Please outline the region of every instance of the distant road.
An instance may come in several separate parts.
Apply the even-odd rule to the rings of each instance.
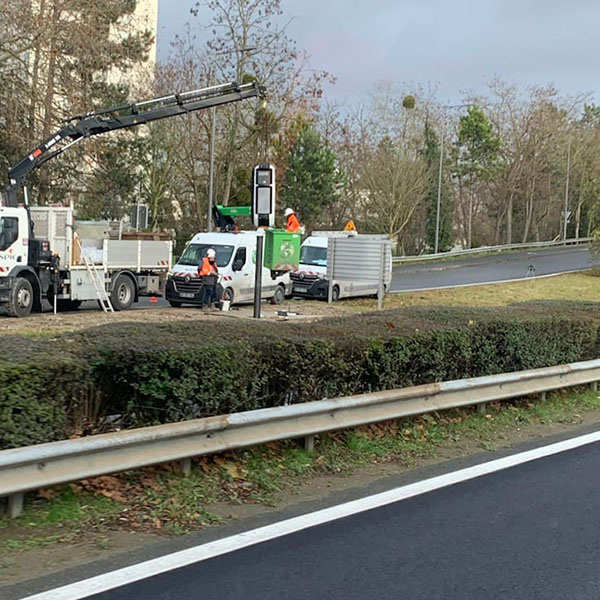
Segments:
[[[395,268],[391,291],[405,291],[474,284],[497,282],[523,278],[533,275],[538,276],[583,270],[600,264],[600,257],[592,257],[588,248],[580,246],[571,246],[564,248],[554,248],[531,251],[516,251],[484,255],[485,256],[430,261],[408,265],[402,265]]]

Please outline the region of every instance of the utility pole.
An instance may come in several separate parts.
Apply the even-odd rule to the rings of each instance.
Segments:
[[[216,108],[214,105],[211,110],[211,131],[209,153],[209,192],[207,218],[207,231],[212,233],[212,211],[214,204],[214,158],[215,148],[216,126]],[[216,53],[219,55],[229,54],[237,52],[236,48]],[[254,47],[247,47],[240,50],[241,53],[250,52],[257,49]],[[209,78],[212,79],[213,72],[212,69],[209,73]]]
[[[567,229],[569,213],[568,212],[569,190],[570,169],[571,157],[571,142],[572,140],[570,136],[569,139],[567,157],[567,170],[565,192],[565,196],[563,216],[563,233],[562,238],[564,242],[567,238]]]
[[[214,154],[216,130],[216,107],[211,107],[211,128],[210,151],[210,156],[209,161],[210,165],[209,176],[209,194],[207,220],[207,228],[208,232],[212,232],[212,211],[214,204],[213,196],[214,194]]]
[[[446,122],[444,117],[440,146],[440,156],[438,176],[438,188],[436,212],[436,222],[435,233],[434,252],[436,255],[439,251],[439,239],[440,231],[441,209],[442,180],[444,152],[444,141],[446,130]],[[474,106],[470,103],[448,106],[446,107],[449,109],[464,108]]]
[[[440,150],[440,155],[438,179],[438,192],[437,197],[436,218],[435,237],[434,252],[436,255],[439,251],[439,241],[440,223],[441,203],[442,181],[443,162],[445,130],[442,131]]]

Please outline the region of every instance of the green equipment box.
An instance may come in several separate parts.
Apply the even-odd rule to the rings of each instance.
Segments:
[[[264,266],[273,271],[292,271],[298,268],[300,256],[301,236],[299,233],[291,233],[284,230],[268,229],[266,231],[265,243]]]

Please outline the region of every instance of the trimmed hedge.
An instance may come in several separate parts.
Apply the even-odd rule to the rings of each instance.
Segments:
[[[94,432],[101,416],[119,415],[120,426],[135,427],[365,392],[553,365],[598,357],[599,324],[596,305],[539,303],[507,309],[482,310],[441,308],[399,310],[306,323],[261,323],[242,321],[153,324],[113,324],[49,339],[1,338],[8,355],[0,357],[0,449],[66,438],[84,425]]]

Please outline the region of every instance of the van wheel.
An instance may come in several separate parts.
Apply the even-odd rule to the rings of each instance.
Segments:
[[[339,299],[340,294],[340,290],[338,285],[334,285],[332,291],[332,301],[335,302]]]
[[[285,299],[285,290],[284,286],[280,285],[278,285],[275,290],[273,297],[271,299],[271,304],[275,305],[279,305],[283,303]]]
[[[228,300],[232,304],[233,304],[234,298],[234,292],[232,288],[228,287],[229,288],[226,288],[223,294],[223,300]]]
[[[172,300],[168,300],[169,303],[171,307],[178,308],[182,306],[182,302],[180,302]]]
[[[131,278],[125,275],[118,276],[113,289],[110,295],[110,298],[114,311],[120,311],[128,309],[134,301],[135,297],[135,286]]]
[[[33,307],[34,300],[34,296],[32,284],[26,278],[17,278],[10,293],[6,308],[8,315],[12,317],[24,317],[29,315]]]

